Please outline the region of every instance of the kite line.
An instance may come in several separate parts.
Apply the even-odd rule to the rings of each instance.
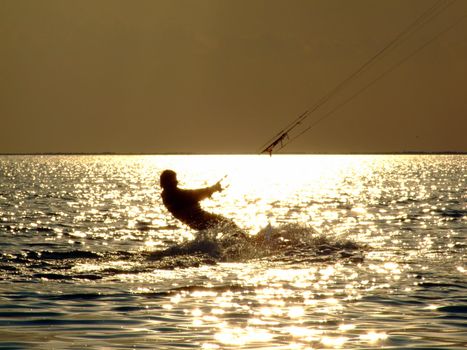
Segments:
[[[353,81],[359,77],[371,67],[376,62],[392,51],[408,38],[434,19],[447,9],[454,4],[457,0],[449,0],[447,1],[439,0],[430,7],[399,33],[388,43],[351,74],[316,102],[314,106],[300,115],[293,121],[265,143],[261,148],[260,153],[269,153],[271,156],[274,151],[278,151],[282,149],[290,143],[335,113],[339,109],[347,104],[389,73],[405,62],[442,35],[450,30],[467,16],[463,16],[449,26],[436,34],[394,64],[388,69],[381,74],[374,78],[362,88],[348,98],[322,117],[314,121],[308,126],[300,132],[294,136],[290,135],[293,130],[304,124],[305,120],[330,100]]]

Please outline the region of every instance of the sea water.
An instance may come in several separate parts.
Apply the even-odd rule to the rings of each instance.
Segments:
[[[467,268],[466,264],[467,210],[467,155],[323,156],[317,155],[249,156],[0,156],[0,348],[9,349],[144,349],[200,348],[205,349],[369,349],[373,348],[414,349],[464,349],[467,345]],[[162,205],[158,178],[164,168],[177,171],[182,188],[194,188],[211,185],[223,177],[224,191],[203,202],[204,209],[232,218],[251,238],[242,242],[228,239],[230,233],[220,230],[197,233],[175,220]]]

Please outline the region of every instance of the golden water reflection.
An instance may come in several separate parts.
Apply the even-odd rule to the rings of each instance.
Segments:
[[[98,231],[87,233],[77,230],[69,235],[76,239],[85,239],[92,235],[103,239],[105,245],[110,240],[142,242],[141,249],[154,250],[163,248],[170,242],[193,238],[193,233],[171,218],[160,203],[157,177],[163,168],[172,168],[177,171],[183,187],[197,187],[212,184],[227,173],[226,190],[203,204],[206,209],[232,218],[252,235],[270,223],[297,222],[306,224],[325,235],[350,238],[371,245],[364,263],[349,265],[338,262],[258,266],[257,262],[221,264],[217,267],[201,266],[194,271],[159,271],[118,275],[122,282],[159,285],[169,281],[174,289],[184,285],[199,285],[204,288],[173,294],[162,306],[162,311],[177,318],[180,312],[188,319],[187,326],[195,334],[209,334],[211,339],[201,343],[203,348],[248,347],[264,347],[276,342],[284,348],[341,348],[383,344],[390,339],[390,332],[363,324],[353,317],[349,309],[370,294],[382,295],[392,293],[401,280],[406,280],[411,268],[406,262],[433,251],[439,243],[434,235],[424,234],[416,246],[406,250],[407,240],[400,230],[428,229],[427,222],[441,224],[433,220],[438,206],[430,205],[428,199],[432,193],[418,175],[401,180],[399,174],[409,171],[411,159],[367,156],[262,157],[248,156],[179,156],[175,157],[146,157],[140,168],[124,177],[130,181],[141,181],[129,184],[132,190],[122,194],[117,188],[109,189],[103,198],[121,209],[127,221],[127,230],[119,230],[120,236]],[[78,265],[79,272],[90,272],[118,267],[122,271],[126,266],[106,266]],[[74,218],[80,222],[91,216],[99,217],[100,211],[82,211]],[[417,282],[410,281],[399,288],[405,293],[411,293]],[[90,207],[95,208],[101,197],[91,193],[89,199]],[[376,317],[385,318],[383,310],[367,310]],[[404,259],[396,255],[393,247],[404,250]],[[215,289],[220,285],[234,285],[230,290]],[[465,268],[458,263],[457,271],[465,274]],[[456,237],[456,231],[449,231],[445,237]],[[448,248],[457,248],[453,240]],[[412,212],[406,209],[413,203]],[[144,287],[141,292],[152,291]]]
[[[356,348],[400,345],[398,336],[406,330],[404,347],[414,338],[426,341],[428,332],[444,332],[443,345],[450,341],[447,329],[462,341],[461,326],[455,326],[457,311],[449,303],[459,303],[458,287],[466,273],[465,257],[462,253],[465,248],[465,176],[450,176],[455,172],[465,175],[465,166],[450,167],[443,159],[381,156],[302,156],[266,157],[244,156],[158,156],[154,157],[76,158],[53,158],[53,174],[62,174],[72,164],[81,171],[70,171],[61,184],[49,182],[51,191],[42,197],[36,197],[34,192],[6,191],[18,196],[9,229],[14,235],[15,245],[20,233],[27,233],[27,240],[39,244],[38,251],[48,249],[42,243],[58,244],[66,252],[80,251],[102,253],[102,259],[74,259],[70,275],[81,275],[82,279],[59,282],[60,287],[99,288],[94,304],[109,307],[100,314],[134,321],[136,330],[170,340],[186,338],[204,348]],[[291,255],[279,261],[253,260],[160,271],[143,253],[159,250],[185,239],[192,239],[194,234],[171,217],[161,203],[157,177],[165,167],[177,170],[183,187],[196,187],[211,184],[226,174],[225,184],[230,186],[204,204],[207,209],[231,218],[253,235],[268,223],[275,225],[293,222],[304,224],[333,239],[343,237],[370,246],[361,262],[349,263],[339,259],[322,258],[304,262]],[[48,180],[26,162],[22,173],[35,173],[37,179]],[[12,275],[31,269],[20,260]],[[82,310],[80,301],[71,301],[72,314]],[[41,206],[44,198],[54,199],[57,206]],[[57,282],[39,280],[38,290]],[[132,291],[124,302],[121,290]],[[446,290],[455,295],[453,300],[446,300]],[[432,331],[426,320],[431,320],[436,329]],[[27,203],[37,203],[33,212]],[[119,252],[131,253],[131,259]]]
[[[403,274],[404,267],[394,262],[384,261],[378,264],[374,261],[368,264],[356,266],[337,263],[307,268],[278,268],[262,269],[262,274],[245,264],[229,264],[231,274],[234,270],[242,280],[244,274],[250,274],[252,279],[243,281],[244,285],[240,288],[219,289],[214,287],[179,292],[171,296],[168,303],[164,308],[169,312],[173,312],[183,305],[196,305],[191,309],[183,309],[183,313],[191,318],[190,327],[196,332],[210,332],[212,339],[199,345],[206,349],[246,347],[255,348],[267,348],[274,344],[279,348],[289,349],[314,349],[327,348],[336,349],[359,346],[374,346],[385,343],[389,337],[388,331],[381,329],[368,330],[368,325],[360,326],[358,321],[346,316],[349,306],[360,299],[362,294],[369,290],[387,289],[386,276]],[[363,270],[373,271],[375,278],[371,280],[361,279]],[[210,273],[208,268],[203,268],[207,274],[219,271],[219,267],[213,267]]]

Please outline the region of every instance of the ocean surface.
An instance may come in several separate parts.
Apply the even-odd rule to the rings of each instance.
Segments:
[[[345,349],[465,349],[467,345],[467,155],[323,156],[300,155],[260,156],[71,156],[0,156],[0,349]],[[222,182],[226,189],[203,202],[204,209],[230,217],[249,234],[249,239],[233,238],[220,229],[197,233],[174,219],[162,205],[158,180],[163,169],[175,169],[183,188],[193,188],[210,185],[227,175]]]

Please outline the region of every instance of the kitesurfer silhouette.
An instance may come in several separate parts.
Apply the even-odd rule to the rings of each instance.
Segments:
[[[164,170],[160,177],[160,184],[162,188],[162,199],[165,206],[173,216],[193,229],[198,230],[205,230],[211,228],[217,228],[226,229],[231,233],[241,233],[244,235],[242,230],[231,220],[220,215],[208,212],[202,209],[199,202],[210,197],[216,192],[220,192],[223,190],[220,181],[209,187],[197,189],[182,189],[178,187],[178,182],[176,173],[172,170]]]

